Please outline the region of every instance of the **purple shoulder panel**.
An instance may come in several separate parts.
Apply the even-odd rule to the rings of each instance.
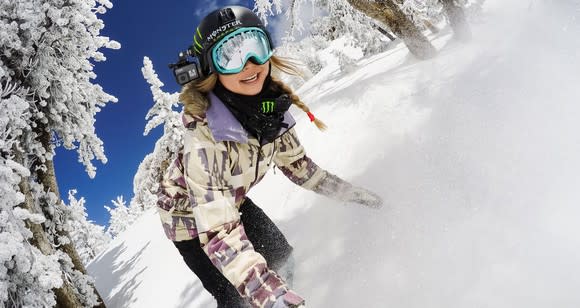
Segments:
[[[210,105],[206,113],[208,125],[216,142],[229,141],[234,141],[240,143],[248,143],[248,134],[239,122],[216,95],[212,92],[209,93]]]

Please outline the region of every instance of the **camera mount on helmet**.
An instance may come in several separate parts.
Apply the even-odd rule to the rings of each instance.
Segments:
[[[201,73],[201,69],[198,58],[194,56],[193,46],[191,46],[184,51],[179,52],[178,59],[177,63],[172,63],[168,65],[172,71],[177,83],[183,86],[187,83],[202,77]]]

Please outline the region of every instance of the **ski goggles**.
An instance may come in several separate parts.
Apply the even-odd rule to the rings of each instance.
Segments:
[[[248,27],[236,30],[226,36],[217,43],[212,50],[211,54],[213,65],[217,73],[222,74],[235,74],[242,71],[247,61],[251,59],[255,63],[259,65],[266,63],[273,54],[268,35],[262,29],[254,27]]]

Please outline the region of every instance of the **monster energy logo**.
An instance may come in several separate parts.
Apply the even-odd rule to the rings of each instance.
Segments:
[[[262,104],[262,112],[265,113],[271,113],[274,111],[275,103],[274,101],[263,101]]]
[[[221,33],[234,27],[241,25],[243,23],[239,20],[235,20],[229,23],[218,27],[218,28],[208,35],[207,39],[206,37],[207,42],[211,42],[216,38],[221,35]]]

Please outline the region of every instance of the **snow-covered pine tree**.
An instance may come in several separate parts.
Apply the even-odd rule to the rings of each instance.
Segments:
[[[99,50],[103,48],[119,49],[119,44],[99,35],[104,23],[97,17],[113,5],[107,0],[88,1],[84,0],[52,1],[28,0],[0,0],[0,79],[2,112],[2,132],[0,163],[3,180],[0,214],[2,222],[1,233],[0,302],[9,306],[46,307],[56,305],[63,307],[90,307],[98,305],[99,298],[66,229],[66,207],[60,198],[52,159],[57,145],[76,150],[89,175],[93,177],[96,171],[91,161],[96,158],[106,163],[102,141],[96,136],[94,127],[95,115],[107,102],[116,101],[114,97],[104,92],[100,86],[92,82],[95,77],[92,61],[102,61],[106,59]]]
[[[282,13],[282,4],[281,0],[255,0],[254,10],[256,13],[263,21],[266,26],[268,25],[268,16],[278,15]],[[291,0],[289,4],[289,13],[298,12],[300,8],[299,7],[303,1]],[[294,21],[299,20],[292,15],[292,20]],[[300,27],[300,23],[296,26]]]
[[[110,237],[115,238],[126,229],[129,225],[133,223],[136,218],[130,214],[129,209],[126,205],[126,201],[124,200],[123,196],[118,196],[115,200],[111,200],[113,206],[112,208],[106,205],[104,206],[111,216],[109,221],[109,225],[106,232]]]
[[[462,41],[467,41],[471,39],[472,35],[471,30],[467,21],[466,15],[463,6],[466,3],[459,3],[466,1],[452,0],[439,0],[443,7],[443,10],[449,21],[449,23],[454,32],[454,36],[458,39]]]
[[[419,28],[404,14],[399,5],[392,0],[377,1],[355,0],[345,0],[354,8],[380,23],[388,26],[393,31],[395,35],[401,38],[411,53],[416,57],[420,59],[425,59],[433,57],[436,54],[436,50],[426,37],[421,32]]]
[[[290,22],[285,34],[281,39],[282,43],[277,49],[277,53],[282,56],[297,59],[305,65],[302,69],[305,73],[304,79],[287,76],[283,77],[285,82],[296,88],[314,74],[318,73],[326,64],[321,58],[317,51],[327,48],[332,41],[343,38],[353,46],[360,49],[364,55],[372,55],[386,50],[389,46],[385,42],[388,38],[378,30],[376,23],[365,15],[355,10],[345,1],[321,0],[311,0],[312,4],[321,14],[312,20],[307,27],[306,32],[300,17],[302,5],[305,0],[292,0],[285,7],[285,14]],[[255,4],[255,10],[266,23],[267,17],[282,9],[273,2],[258,0]],[[341,69],[346,70],[352,69],[352,64],[357,61],[340,49],[332,51],[340,61]],[[305,32],[306,36],[297,39]]]
[[[156,143],[153,152],[147,155],[141,164],[134,178],[134,191],[135,195],[131,202],[131,207],[134,204],[139,204],[145,209],[151,208],[156,206],[157,198],[156,194],[159,187],[160,180],[168,166],[174,159],[183,146],[183,135],[185,131],[181,118],[180,112],[173,110],[178,107],[178,99],[179,93],[169,93],[165,92],[161,89],[164,85],[160,80],[154,69],[152,62],[148,57],[144,57],[142,71],[143,76],[149,85],[152,93],[154,104],[146,115],[147,123],[144,131],[144,135],[148,135],[151,130],[159,126],[163,125],[163,134]]]
[[[67,222],[69,226],[69,233],[83,264],[86,265],[99,253],[104,249],[111,239],[104,231],[104,226],[98,225],[91,221],[87,220],[88,215],[86,211],[85,200],[82,196],[79,200],[76,197],[77,190],[70,190],[68,193],[68,205],[69,215],[67,215]]]
[[[28,104],[24,98],[27,92],[15,84],[6,81],[6,72],[0,65],[0,123],[0,253],[0,307],[51,307],[56,305],[53,289],[62,286],[63,282],[57,254],[45,255],[36,245],[45,244],[47,249],[51,248],[48,242],[32,244],[33,238],[33,232],[43,232],[41,224],[46,220],[43,215],[35,214],[24,206],[20,206],[31,197],[20,189],[22,181],[30,176],[30,172],[25,166],[16,162],[16,158],[12,153],[14,148],[19,147],[19,138],[22,131],[28,129]]]
[[[393,0],[374,1],[362,0],[292,0],[288,10],[293,10],[289,15],[292,19],[291,24],[298,29],[302,28],[299,11],[305,1],[309,1],[314,4],[319,3],[322,7],[326,7],[331,15],[338,14],[337,18],[344,17],[345,21],[349,18],[356,22],[362,20],[346,10],[348,6],[352,12],[355,10],[367,16],[367,19],[372,19],[380,24],[388,26],[397,36],[401,38],[414,56],[421,59],[426,59],[435,55],[436,51],[434,47],[409,18],[403,12],[398,4]],[[273,14],[271,7],[279,8],[274,0],[255,0],[255,9],[260,15],[261,19],[266,19],[269,14]],[[363,34],[363,32],[369,32],[359,25],[358,29],[350,32]],[[376,32],[371,25],[371,34]],[[342,8],[337,10],[333,8]],[[371,24],[368,20],[366,23]]]
[[[467,21],[464,9],[471,0],[396,0],[403,10],[418,27],[432,27],[433,22],[437,23],[446,17],[453,31],[456,38],[463,41],[468,41],[471,37],[471,31]]]
[[[155,207],[157,202],[157,192],[161,178],[168,166],[173,160],[181,149],[183,144],[183,136],[185,129],[182,123],[180,113],[172,109],[178,106],[178,93],[169,94],[160,89],[164,85],[159,79],[154,69],[151,61],[148,57],[144,57],[142,71],[143,76],[149,85],[153,96],[154,104],[146,115],[147,123],[143,135],[148,135],[151,130],[163,124],[164,133],[156,143],[153,152],[147,155],[140,164],[134,177],[133,186],[134,195],[128,206],[122,196],[112,201],[113,207],[104,206],[111,216],[107,233],[114,238],[129,227],[145,210]]]
[[[328,0],[316,0],[315,5],[321,9],[325,10],[329,13],[316,19],[311,23],[311,33],[324,33],[327,40],[332,41],[344,36],[348,36],[353,45],[361,49],[365,56],[373,55],[381,52],[389,48],[385,42],[386,37],[377,30],[378,26],[374,20],[356,10],[350,5],[344,1]]]
[[[417,27],[421,29],[428,28],[434,33],[438,32],[440,30],[433,24],[436,24],[444,18],[441,3],[437,0],[396,0],[396,3],[400,6],[402,11],[408,16],[410,20],[414,22]]]

